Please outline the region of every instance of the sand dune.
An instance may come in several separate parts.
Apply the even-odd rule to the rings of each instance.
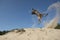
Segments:
[[[52,5],[48,7],[48,11],[52,9],[52,6],[54,8],[55,7],[57,11],[56,12],[58,13],[55,13],[59,15],[57,17],[57,15],[51,20],[49,20],[51,21],[46,24],[45,22],[45,28],[42,29],[38,28],[26,28],[23,30],[12,30],[8,33],[4,35],[1,36],[0,34],[0,40],[60,40],[60,29],[54,29],[57,25],[58,22],[60,18],[59,19],[60,15],[59,16],[60,12],[59,9],[60,11],[60,2],[56,2],[58,3],[55,3]],[[35,25],[35,21],[34,24],[31,26],[34,27]]]
[[[2,36],[0,36],[0,40],[60,40],[60,30],[58,29],[43,29],[37,28],[31,29],[33,28],[31,28],[25,29],[25,32],[20,31],[22,32],[16,32],[19,30],[12,31]]]

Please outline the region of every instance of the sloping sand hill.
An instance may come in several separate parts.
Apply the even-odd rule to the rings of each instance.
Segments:
[[[23,30],[26,30],[24,31],[14,30],[4,35],[0,36],[0,40],[60,40],[60,30],[58,29],[46,29],[34,28],[28,28]]]

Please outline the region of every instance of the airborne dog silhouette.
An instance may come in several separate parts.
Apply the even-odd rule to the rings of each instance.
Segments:
[[[49,14],[43,14],[36,10],[37,9],[32,9],[32,15],[36,15],[38,18],[38,20],[40,23],[43,16],[47,16]]]

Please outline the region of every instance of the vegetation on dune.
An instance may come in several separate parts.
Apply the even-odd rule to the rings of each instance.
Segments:
[[[0,31],[0,35],[3,35],[9,32],[10,31]]]
[[[17,31],[17,33],[20,32],[25,32],[25,30],[23,29],[21,29]]]
[[[60,24],[59,24],[54,28],[56,29],[60,29]]]
[[[26,31],[22,28],[23,29],[15,29],[8,31],[0,31],[0,35],[4,35],[9,32],[11,32],[17,30],[16,33],[21,32],[21,34]]]

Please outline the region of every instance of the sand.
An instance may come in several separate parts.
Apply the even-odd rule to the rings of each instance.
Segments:
[[[0,40],[60,40],[60,29],[46,29],[34,28],[29,28],[25,29],[25,32],[16,32],[19,30],[15,30],[8,33],[2,36],[0,36]]]

